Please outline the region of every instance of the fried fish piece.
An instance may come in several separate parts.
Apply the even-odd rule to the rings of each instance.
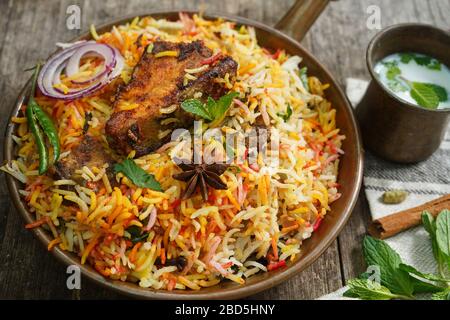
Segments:
[[[114,111],[107,123],[105,128],[111,147],[120,153],[126,154],[135,149],[137,157],[155,150],[170,139],[170,132],[177,128],[189,128],[194,120],[192,114],[186,112],[180,108],[180,103],[186,99],[195,97],[205,101],[209,95],[216,100],[229,91],[223,80],[226,76],[231,84],[235,80],[237,64],[230,56],[221,55],[212,59],[212,52],[200,40],[189,43],[175,43],[163,41],[155,41],[152,50],[146,50],[134,70],[130,81],[127,85],[119,87],[115,97],[114,106]],[[191,80],[186,81],[186,69],[196,69],[201,71],[192,74]],[[131,106],[135,106],[125,111],[123,106]]]
[[[72,150],[68,156],[61,159],[55,164],[55,173],[58,178],[65,179],[71,179],[79,183],[82,183],[84,179],[75,171],[82,169],[84,165],[90,168],[94,167],[101,168],[106,164],[108,164],[106,171],[109,177],[113,177],[113,169],[115,161],[112,155],[108,151],[104,144],[99,137],[94,137],[90,135],[85,135],[77,146]]]

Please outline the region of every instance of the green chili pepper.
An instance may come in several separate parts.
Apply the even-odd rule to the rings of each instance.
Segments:
[[[34,137],[38,149],[39,159],[39,174],[42,175],[47,171],[48,167],[48,153],[47,149],[45,145],[44,137],[35,117],[33,109],[33,105],[29,103],[26,109],[26,114],[29,128]]]
[[[58,133],[51,119],[41,108],[37,103],[34,98],[37,77],[39,73],[40,65],[38,64],[35,69],[30,97],[28,101],[26,112],[27,117],[30,129],[33,134],[37,144],[40,162],[39,165],[39,173],[41,175],[47,171],[49,159],[48,152],[45,144],[45,140],[42,131],[44,132],[53,148],[53,162],[55,162],[59,159],[60,153],[60,147]]]
[[[60,153],[60,147],[58,133],[52,121],[48,115],[36,104],[35,104],[33,109],[40,126],[44,132],[53,148],[53,164],[59,159]]]

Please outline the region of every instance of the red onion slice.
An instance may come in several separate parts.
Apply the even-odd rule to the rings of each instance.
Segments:
[[[111,80],[112,79],[118,76],[120,76],[121,73],[125,64],[124,58],[123,57],[119,51],[118,49],[111,47],[114,51],[116,60],[116,63],[110,75]]]
[[[91,44],[88,44],[82,47],[74,53],[67,63],[66,71],[65,72],[68,77],[71,77],[79,72],[79,67],[81,58],[89,53],[93,53],[100,56],[104,59],[104,68],[98,72],[88,79],[83,81],[72,81],[73,83],[80,84],[84,84],[92,82],[96,80],[106,73],[108,73],[112,71],[116,63],[115,52],[113,48],[104,44],[100,44],[95,43]]]
[[[39,88],[44,95],[51,97],[53,97],[53,93],[58,96],[53,87],[53,79],[54,75],[59,68],[61,64],[64,64],[69,57],[80,47],[84,45],[84,43],[79,43],[81,44],[76,44],[64,50],[57,53],[51,57],[43,67],[38,77],[38,84]]]
[[[109,83],[114,78],[119,76],[124,66],[124,59],[118,50],[106,44],[99,44],[93,41],[78,43],[71,46],[56,54],[45,64],[38,77],[38,85],[41,91],[45,96],[65,100],[72,100],[86,96],[103,87]],[[105,67],[102,71],[98,72],[89,79],[77,82],[77,84],[87,84],[87,86],[80,88],[70,89],[65,93],[60,89],[53,87],[61,82],[61,74],[65,68],[65,73],[69,76],[76,74],[79,70],[79,63],[82,57],[88,55],[100,55],[105,61]]]
[[[56,68],[53,78],[53,82],[52,80],[53,85],[60,84],[61,82],[61,78],[62,72],[66,66],[67,64],[67,62],[65,62],[61,64]]]

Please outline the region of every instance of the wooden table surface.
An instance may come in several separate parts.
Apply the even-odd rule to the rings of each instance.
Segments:
[[[58,41],[66,41],[87,30],[91,23],[101,24],[124,15],[139,14],[158,9],[197,9],[201,6],[208,11],[217,11],[240,15],[272,25],[285,13],[294,0],[241,0],[187,1],[163,0],[109,0],[105,1],[81,0],[48,1],[42,0],[1,0],[0,8],[0,129],[4,132],[10,110],[21,88],[30,74],[22,71],[40,59],[44,59],[55,49],[54,44]],[[368,7],[374,5],[380,8],[382,27],[402,22],[420,22],[429,23],[448,29],[450,25],[450,0],[403,0],[399,1],[381,0],[340,0],[330,4],[303,41],[303,45],[324,63],[343,86],[347,77],[368,78],[365,62],[365,50],[369,41],[377,31],[367,29]],[[125,297],[83,279],[79,293],[66,289],[66,269],[24,228],[24,224],[11,203],[4,177],[0,176],[0,284],[0,298],[33,299],[116,299]],[[363,271],[364,267],[361,251],[361,240],[366,231],[370,215],[365,197],[362,193],[348,223],[338,238],[313,265],[285,283],[252,297],[259,299],[312,299],[339,289],[349,279]],[[81,9],[81,31],[66,29],[67,7],[76,3]],[[4,138],[2,133],[0,142],[3,147]]]

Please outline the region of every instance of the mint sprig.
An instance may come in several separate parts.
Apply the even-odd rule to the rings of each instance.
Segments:
[[[239,94],[236,92],[232,92],[223,96],[216,101],[212,97],[208,97],[207,101],[208,102],[204,103],[198,99],[187,99],[181,103],[181,108],[186,111],[193,114],[198,116],[211,122],[220,120],[224,117],[230,106],[232,101]]]
[[[439,300],[450,300],[450,210],[442,210],[436,219],[428,212],[423,212],[422,217],[423,226],[430,235],[434,256],[438,264],[439,274],[424,273],[409,265],[403,263],[399,255],[385,241],[376,239],[369,236],[365,237],[363,243],[363,248],[364,258],[367,264],[371,266],[378,266],[380,271],[379,278],[381,283],[376,283],[368,272],[364,273],[357,279],[349,280],[348,284],[349,288],[343,296],[371,300],[402,299],[415,299],[415,294],[422,293],[433,293],[432,299]]]

